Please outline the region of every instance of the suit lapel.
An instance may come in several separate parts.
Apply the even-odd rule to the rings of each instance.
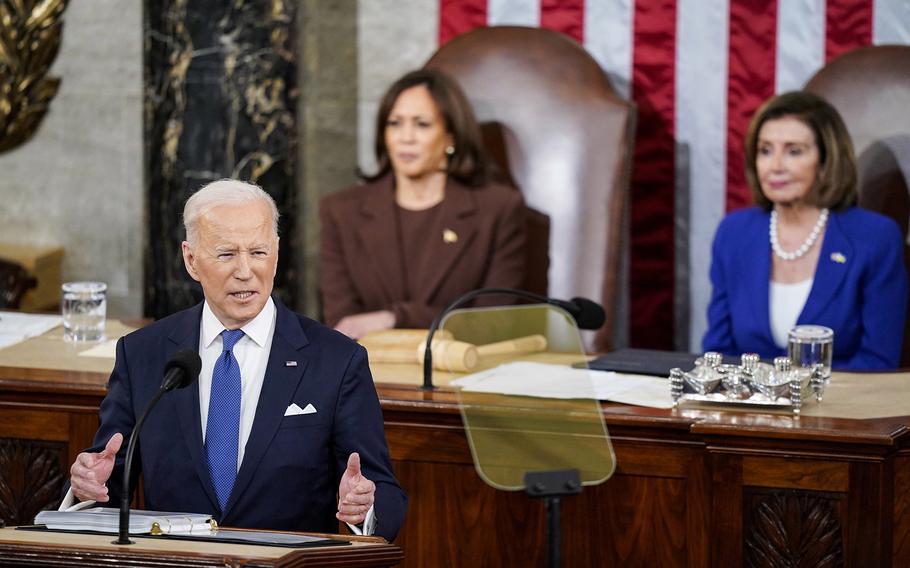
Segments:
[[[771,250],[768,235],[768,225],[771,216],[767,213],[762,217],[767,223],[757,223],[753,233],[747,235],[744,244],[744,252],[740,258],[742,264],[739,277],[741,284],[748,288],[748,295],[751,299],[755,321],[761,322],[762,336],[769,346],[774,344],[770,324],[769,302],[771,270]]]
[[[259,464],[279,426],[303,375],[307,364],[298,351],[309,343],[297,317],[277,300],[275,302],[277,313],[276,324],[265,375],[251,431],[244,452],[244,457],[231,496],[225,509],[225,515],[240,498],[254,476]],[[296,361],[298,365],[291,367],[286,365],[286,361]]]
[[[181,430],[192,461],[207,495],[216,511],[219,507],[217,496],[212,485],[210,473],[207,466],[207,458],[203,448],[199,399],[199,388],[197,383],[186,388],[174,390],[169,396],[174,398]],[[198,352],[201,320],[202,303],[185,313],[182,319],[173,328],[168,338],[178,349],[190,349]]]
[[[473,217],[477,210],[476,199],[472,190],[449,178],[446,184],[445,196],[437,223],[426,237],[429,244],[425,262],[419,269],[419,287],[420,293],[419,302],[430,304],[447,276],[451,274],[452,267],[473,241],[477,230]]]
[[[840,226],[840,213],[831,213],[824,237],[811,291],[798,319],[799,324],[805,324],[818,323],[818,319],[821,313],[827,310],[827,306],[831,302],[849,269],[851,260],[854,260],[853,248]]]
[[[388,299],[399,299],[405,297],[405,284],[402,279],[403,266],[396,233],[394,192],[391,174],[377,182],[375,188],[360,204],[360,225],[357,230],[358,239],[372,266],[372,272],[385,293]]]

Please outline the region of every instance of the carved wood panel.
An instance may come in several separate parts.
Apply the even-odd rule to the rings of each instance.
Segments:
[[[746,567],[842,567],[845,563],[843,532],[844,510],[844,494],[786,490],[777,490],[744,488],[744,510],[743,559]]]
[[[66,443],[0,438],[0,518],[8,525],[31,524],[36,514],[41,510],[59,506],[62,486],[65,480]]]

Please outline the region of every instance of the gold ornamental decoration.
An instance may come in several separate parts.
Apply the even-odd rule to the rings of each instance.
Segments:
[[[59,88],[60,79],[47,74],[59,50],[62,32],[62,16],[68,0],[0,0],[0,152],[5,152],[29,140],[37,130]]]

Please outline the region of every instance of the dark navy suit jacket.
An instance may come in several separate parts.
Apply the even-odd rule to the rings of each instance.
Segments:
[[[834,367],[844,369],[885,369],[898,367],[899,363],[907,301],[907,276],[903,258],[902,236],[896,224],[887,217],[855,207],[842,212],[832,212],[824,234],[822,247],[811,290],[797,323],[824,325],[834,330]],[[735,355],[752,351],[766,358],[786,354],[773,342],[769,314],[769,286],[772,254],[769,239],[769,213],[754,207],[730,213],[721,223],[715,236],[711,269],[712,295],[708,310],[708,328],[703,341],[704,349]]]
[[[210,513],[224,526],[337,533],[337,489],[350,452],[360,453],[363,475],[375,483],[376,534],[393,540],[405,516],[406,498],[394,476],[384,434],[381,410],[364,349],[348,338],[290,310],[276,300],[276,327],[258,406],[233,491],[225,510],[221,512],[208,472],[201,430],[198,384],[166,394],[150,414],[140,433],[137,465],[144,475],[145,508],[152,510]],[[136,421],[159,387],[167,360],[179,349],[198,350],[202,303],[123,337],[117,344],[116,362],[100,412],[101,425],[90,451],[100,451],[113,433],[122,432],[127,440]],[[124,442],[108,485],[112,506],[119,505],[126,447]],[[317,413],[283,416],[292,402],[303,408],[312,403]]]

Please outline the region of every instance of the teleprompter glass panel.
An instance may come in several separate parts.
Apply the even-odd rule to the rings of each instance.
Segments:
[[[457,394],[465,428],[478,474],[488,485],[505,490],[523,490],[525,472],[578,469],[583,485],[599,484],[609,478],[615,469],[615,459],[598,400],[587,368],[572,368],[573,364],[583,364],[587,360],[578,328],[570,315],[560,308],[544,305],[533,305],[460,310],[453,311],[440,326],[453,335],[449,343],[434,341],[434,359],[451,355],[471,373],[456,383]]]

